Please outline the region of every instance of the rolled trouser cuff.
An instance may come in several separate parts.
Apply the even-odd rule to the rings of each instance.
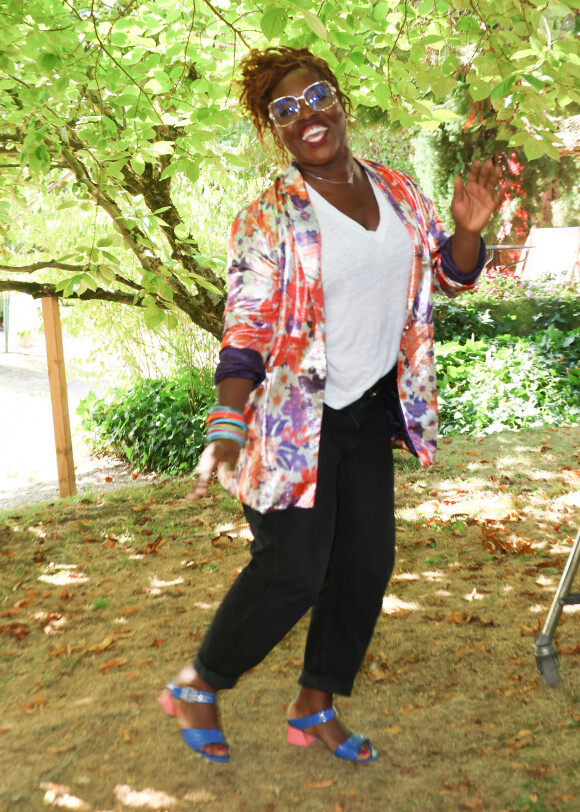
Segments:
[[[331,678],[318,675],[313,675],[303,670],[297,682],[305,688],[346,696],[351,696],[353,688],[353,681],[349,682],[342,680],[338,680]]]
[[[206,668],[200,660],[198,655],[193,659],[193,666],[201,678],[216,690],[223,690],[233,688],[240,676],[232,677],[226,677],[216,673]]]

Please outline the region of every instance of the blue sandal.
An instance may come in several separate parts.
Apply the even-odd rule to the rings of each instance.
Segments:
[[[181,730],[181,736],[186,745],[204,758],[210,761],[223,763],[230,760],[229,754],[222,756],[209,753],[202,749],[205,745],[217,743],[227,746],[227,742],[222,731],[217,729],[188,728]],[[170,682],[159,697],[158,701],[163,710],[170,716],[176,716],[173,699],[188,702],[195,702],[205,704],[214,704],[216,700],[215,693],[201,691],[188,687],[182,687]]]
[[[308,746],[320,738],[305,732],[308,728],[325,723],[337,717],[337,708],[333,707],[298,719],[288,719],[288,728],[287,739],[288,743],[300,746]],[[339,758],[363,764],[372,762],[378,758],[379,753],[372,745],[369,739],[359,734],[353,734],[342,743],[332,752]],[[369,747],[371,755],[366,759],[358,759],[360,748],[365,744]]]

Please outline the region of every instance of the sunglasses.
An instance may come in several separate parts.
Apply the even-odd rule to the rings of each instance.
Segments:
[[[328,81],[322,80],[312,84],[305,89],[302,95],[298,97],[290,96],[284,96],[271,101],[268,107],[270,117],[278,127],[288,126],[296,121],[300,115],[300,101],[302,100],[312,109],[317,112],[325,110],[337,103],[338,97],[335,90]]]

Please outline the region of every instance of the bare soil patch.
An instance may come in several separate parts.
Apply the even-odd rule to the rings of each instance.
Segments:
[[[285,707],[295,694],[307,627],[305,617],[260,666],[242,678],[235,690],[220,695],[222,722],[233,752],[229,765],[207,764],[181,743],[176,723],[159,710],[155,697],[195,651],[216,606],[248,556],[249,535],[239,506],[217,486],[196,506],[185,502],[186,481],[177,480],[0,512],[0,716],[0,809],[33,812],[47,807],[122,812],[130,810],[327,810],[331,812],[441,810],[579,810],[578,731],[580,724],[580,626],[578,608],[566,611],[557,629],[560,683],[554,690],[544,687],[531,648],[549,608],[580,519],[580,427],[444,441],[434,470],[418,470],[409,456],[397,451],[398,559],[372,644],[351,699],[337,699],[340,713],[352,730],[367,734],[382,754],[376,764],[363,766],[338,761],[319,742],[306,750],[285,743]]]

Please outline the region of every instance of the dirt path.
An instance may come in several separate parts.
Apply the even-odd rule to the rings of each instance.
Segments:
[[[43,347],[38,343],[27,349],[0,355],[0,509],[59,497],[58,481],[50,396],[46,359]],[[67,382],[70,418],[73,435],[73,450],[78,493],[95,492],[134,483],[131,470],[124,462],[110,458],[94,458],[83,438],[76,410],[80,402],[96,386],[77,378],[70,378]],[[106,382],[99,384],[101,389],[108,387]]]

